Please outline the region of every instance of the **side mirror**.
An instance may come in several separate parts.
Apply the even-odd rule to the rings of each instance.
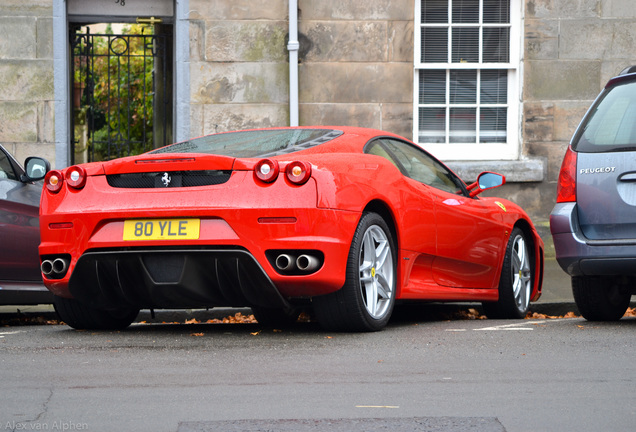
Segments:
[[[474,197],[486,190],[494,188],[501,186],[505,183],[505,176],[497,173],[489,172],[482,172],[478,177],[477,181],[467,187],[471,197]]]
[[[45,159],[38,157],[28,157],[25,161],[25,171],[26,175],[21,180],[30,182],[42,180],[50,169],[50,163]]]

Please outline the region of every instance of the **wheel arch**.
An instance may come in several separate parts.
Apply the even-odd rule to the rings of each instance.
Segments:
[[[402,270],[400,264],[401,260],[400,255],[400,238],[398,234],[398,229],[396,219],[393,212],[387,203],[379,199],[376,199],[369,202],[364,208],[363,212],[373,212],[379,214],[383,219],[389,228],[390,232],[395,244],[396,252],[396,298],[399,298],[401,291]]]
[[[373,212],[379,214],[384,220],[387,224],[390,230],[392,235],[395,242],[396,250],[399,251],[399,239],[396,222],[394,215],[390,208],[384,201],[376,199],[377,200],[373,200],[366,205],[363,212]]]
[[[532,291],[531,301],[536,301],[541,294],[544,271],[544,256],[543,245],[537,241],[538,234],[529,221],[522,218],[517,220],[514,226],[522,230],[527,240],[532,247],[533,252],[531,258],[536,270],[535,269],[533,292]]]

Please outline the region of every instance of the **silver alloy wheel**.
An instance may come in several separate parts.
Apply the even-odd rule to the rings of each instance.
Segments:
[[[365,231],[360,252],[359,269],[360,290],[365,307],[370,316],[375,319],[383,318],[391,304],[392,294],[394,283],[394,267],[390,244],[385,232],[378,225],[372,225]]]
[[[512,258],[511,262],[513,279],[513,296],[518,309],[522,311],[528,308],[532,287],[531,269],[527,246],[523,236],[519,234],[515,238],[513,242]]]

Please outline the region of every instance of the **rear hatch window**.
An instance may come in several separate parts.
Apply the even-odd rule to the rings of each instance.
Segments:
[[[583,120],[573,139],[572,144],[573,149],[579,152],[608,152],[615,151],[636,150],[636,76],[633,80],[625,81],[619,81],[619,84],[605,89],[596,101]]]

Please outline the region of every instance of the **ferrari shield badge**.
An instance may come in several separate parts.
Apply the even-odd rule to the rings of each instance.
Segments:
[[[507,212],[507,210],[505,206],[500,202],[499,201],[495,201],[496,204],[505,212]]]

